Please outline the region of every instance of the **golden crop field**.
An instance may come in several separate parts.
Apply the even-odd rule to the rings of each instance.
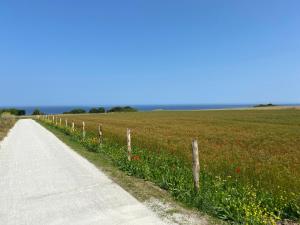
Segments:
[[[274,191],[279,187],[290,192],[300,193],[300,110],[294,109],[284,109],[282,110],[232,110],[198,111],[163,111],[149,112],[69,115],[61,115],[63,122],[67,118],[69,125],[73,120],[79,130],[84,120],[88,132],[97,132],[99,122],[103,125],[103,131],[105,139],[125,145],[126,137],[126,128],[132,128],[132,145],[152,151],[168,151],[191,161],[191,143],[194,138],[198,140],[199,144],[201,168],[217,176],[235,176],[243,182],[257,184],[261,187]]]

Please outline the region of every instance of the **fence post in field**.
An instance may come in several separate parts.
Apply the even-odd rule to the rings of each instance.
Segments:
[[[72,123],[72,127],[71,131],[74,132],[75,130],[75,125],[73,121]]]
[[[55,120],[53,115],[52,117],[53,123],[54,125],[54,120]]]
[[[82,125],[82,131],[83,139],[84,139],[86,135],[85,128],[85,123],[83,120]]]
[[[65,119],[65,126],[68,127],[68,121],[69,120]]]
[[[132,153],[131,146],[131,131],[128,127],[127,129],[127,141],[128,155],[128,160],[131,161],[131,151]]]
[[[99,142],[101,145],[103,140],[102,129],[102,124],[99,124],[98,130],[99,136]]]
[[[199,191],[200,187],[199,182],[199,176],[200,170],[199,157],[198,144],[197,140],[193,140],[192,143],[192,151],[193,167],[193,173],[194,185],[195,191]]]
[[[59,124],[58,123],[58,119],[59,118],[55,117],[55,125]]]
[[[62,120],[60,117],[59,124],[61,127]]]

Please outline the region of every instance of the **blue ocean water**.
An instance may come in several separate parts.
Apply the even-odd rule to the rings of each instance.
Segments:
[[[140,111],[144,111],[165,110],[197,110],[218,109],[241,108],[245,108],[252,107],[256,104],[197,104],[181,104],[183,105],[177,104],[179,105],[130,105],[135,108],[136,108]],[[75,108],[81,108],[86,110],[87,111],[92,108],[95,107],[99,107],[101,106],[22,106],[16,106],[16,108],[26,110],[26,114],[31,115],[34,110],[34,109],[38,108],[39,109],[43,112],[47,114],[60,114],[64,112],[69,111]],[[107,109],[111,109],[109,108],[116,106],[114,105],[104,105],[100,107],[105,107]],[[286,105],[300,105],[298,104],[283,104]],[[0,107],[1,108],[8,108],[6,107]]]

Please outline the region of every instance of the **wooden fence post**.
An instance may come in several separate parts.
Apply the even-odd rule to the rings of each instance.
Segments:
[[[52,116],[53,123],[54,125],[54,116]]]
[[[128,155],[128,160],[131,161],[131,151],[132,153],[131,144],[131,131],[128,127],[127,129],[127,141]]]
[[[197,191],[198,192],[200,188],[199,179],[200,168],[199,159],[198,144],[197,140],[193,140],[192,143],[192,151],[193,167],[193,171],[194,185],[195,191]]]
[[[55,125],[59,124],[58,123],[58,119],[59,118],[55,117]]]
[[[85,123],[83,120],[82,125],[82,131],[83,139],[84,139],[86,135],[85,128]]]
[[[59,123],[60,127],[61,126],[62,120],[62,118],[60,118]]]
[[[69,120],[65,119],[65,126],[68,127],[68,121]]]
[[[102,126],[102,124],[99,124],[98,128],[99,138],[99,143],[102,144],[103,140]]]
[[[75,125],[73,121],[72,123],[72,127],[71,131],[74,132],[75,130]]]

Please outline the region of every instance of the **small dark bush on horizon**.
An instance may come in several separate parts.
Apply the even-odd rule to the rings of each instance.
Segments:
[[[270,107],[277,106],[271,103],[268,104],[260,104],[253,106],[256,107]]]
[[[123,107],[119,106],[115,106],[117,107],[114,107],[108,110],[108,112],[137,112],[138,110],[132,107],[128,106]]]
[[[104,107],[100,107],[98,108],[91,108],[89,111],[89,113],[105,113],[105,108]]]
[[[67,112],[63,112],[63,114],[82,114],[87,112],[85,110],[80,108],[75,108],[77,109],[72,109],[72,110]]]
[[[5,113],[9,113],[13,115],[20,116],[25,115],[26,113],[26,111],[22,109],[10,108],[3,108],[5,109],[0,109],[0,114]]]
[[[35,111],[32,112],[32,115],[44,115],[44,113],[40,111],[41,110],[37,108],[33,110]]]

